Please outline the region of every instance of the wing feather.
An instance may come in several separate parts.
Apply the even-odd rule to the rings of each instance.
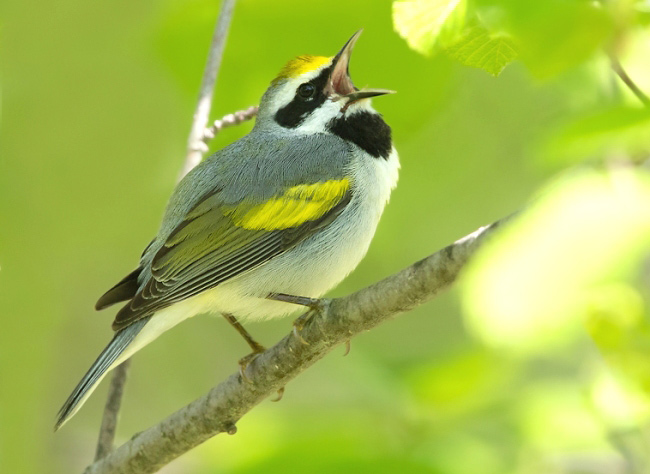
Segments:
[[[351,192],[348,178],[294,186],[263,203],[242,202],[236,205],[224,205],[218,189],[205,196],[187,213],[185,218],[170,234],[151,261],[151,277],[129,303],[119,311],[112,327],[117,330],[174,303],[196,295],[240,274],[255,268],[289,249],[332,221],[350,201]]]

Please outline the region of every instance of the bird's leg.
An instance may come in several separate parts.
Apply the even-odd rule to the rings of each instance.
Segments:
[[[323,300],[316,298],[298,296],[281,293],[269,293],[266,298],[271,300],[278,301],[305,306],[314,311],[321,312],[324,306]],[[293,322],[293,335],[305,345],[309,345],[309,343],[302,337],[300,333],[312,316],[311,311],[302,315]],[[349,339],[345,343],[345,349],[344,356],[349,354],[351,345]]]
[[[321,312],[323,308],[323,303],[322,299],[291,295],[282,293],[269,293],[266,298],[272,300],[305,306],[316,312]],[[300,340],[303,344],[308,345],[309,343],[302,337],[300,333],[313,314],[309,312],[296,319],[293,323],[293,333],[296,338]]]
[[[249,364],[257,357],[267,349],[255,340],[245,329],[233,315],[229,313],[222,313],[223,316],[237,331],[241,335],[251,348],[253,352],[245,356],[238,361],[240,375],[245,382],[250,383],[251,381],[246,374],[246,370]],[[277,390],[277,397],[271,401],[277,402],[281,400],[284,393],[284,386]]]
[[[229,313],[222,313],[222,315],[230,325],[236,329],[237,331],[244,339],[251,348],[253,352],[239,360],[240,374],[245,381],[250,382],[250,380],[246,374],[246,369],[250,362],[256,358],[260,354],[262,353],[267,349],[259,343],[250,335],[233,315]]]
[[[305,306],[316,311],[320,311],[322,308],[322,302],[319,298],[314,298],[298,296],[281,293],[269,293],[266,298],[272,300],[284,302],[299,305]]]
[[[246,341],[253,351],[253,353],[260,353],[265,352],[266,348],[260,344],[252,337],[232,314],[228,313],[222,313],[223,317],[229,322]]]

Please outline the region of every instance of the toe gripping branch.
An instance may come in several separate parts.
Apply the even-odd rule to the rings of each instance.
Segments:
[[[271,293],[266,297],[269,299],[308,307],[311,310],[296,319],[293,323],[293,334],[302,344],[309,345],[302,335],[302,331],[310,322],[316,313],[322,316],[325,312],[326,308],[330,303],[330,299],[321,299],[291,295],[282,293]],[[346,340],[345,346],[344,357],[350,352],[350,340]]]
[[[329,300],[308,297],[298,296],[281,293],[270,293],[267,297],[267,299],[304,306],[311,310],[296,319],[293,323],[293,335],[305,345],[309,345],[309,343],[302,337],[301,332],[311,319],[314,313],[322,314]]]

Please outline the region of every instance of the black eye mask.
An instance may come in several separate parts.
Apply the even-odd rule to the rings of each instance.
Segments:
[[[310,114],[324,103],[327,97],[323,92],[329,78],[332,67],[330,66],[322,71],[318,76],[310,81],[304,83],[299,86],[294,97],[291,102],[277,111],[274,117],[276,122],[280,125],[286,128],[294,128],[300,125]],[[311,95],[306,96],[305,92],[311,85],[315,89]]]

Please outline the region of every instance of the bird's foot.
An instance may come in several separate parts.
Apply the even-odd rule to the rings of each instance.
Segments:
[[[309,343],[302,337],[301,332],[312,316],[311,312],[307,312],[296,319],[293,323],[293,328],[292,330],[293,334],[302,344],[309,345]]]
[[[323,311],[325,304],[325,300],[315,298],[298,296],[281,293],[270,293],[266,298],[272,300],[295,304],[307,307],[311,310],[298,318],[293,322],[293,335],[304,344],[309,346],[309,343],[299,334],[306,325],[313,315],[313,312],[321,313]]]
[[[251,383],[251,379],[247,376],[246,371],[251,362],[254,360],[262,353],[267,349],[260,344],[256,343],[251,346],[254,351],[245,356],[238,361],[240,377],[247,383]]]
[[[238,361],[240,377],[241,377],[243,381],[250,384],[252,381],[247,375],[246,371],[249,365],[267,349],[259,343],[255,343],[254,348],[252,345],[253,352],[245,356]],[[276,402],[280,401],[282,398],[285,390],[284,386],[277,390],[277,397],[270,401]]]

